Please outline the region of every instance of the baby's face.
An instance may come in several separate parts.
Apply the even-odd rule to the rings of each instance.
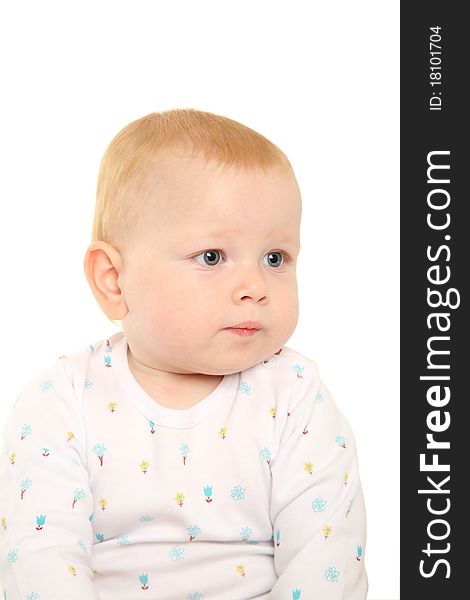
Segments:
[[[296,260],[300,247],[299,235],[301,211],[300,193],[294,176],[288,170],[226,169],[202,159],[175,157],[148,177],[143,190],[143,208],[137,225],[135,239],[125,256],[119,279],[128,311],[121,324],[131,346],[141,361],[151,367],[177,373],[198,373],[221,375],[237,372],[260,362],[279,350],[294,331],[298,318]],[[242,335],[231,327],[247,321],[257,322],[257,331]]]

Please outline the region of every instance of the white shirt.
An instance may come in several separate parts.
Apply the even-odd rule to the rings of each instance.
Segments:
[[[368,582],[364,567],[365,513],[353,437],[350,427],[320,380],[316,363],[287,347],[265,361],[242,372],[225,376],[207,397],[184,411],[161,406],[140,387],[128,367],[126,336],[121,332],[61,359],[31,380],[23,389],[5,425],[0,471],[0,579],[5,600],[262,600],[365,600]]]

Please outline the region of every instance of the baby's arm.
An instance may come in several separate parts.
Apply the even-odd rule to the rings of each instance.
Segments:
[[[34,378],[23,390],[5,425],[0,467],[0,580],[2,584],[1,595],[9,599],[37,598],[51,600],[100,600],[94,587],[91,568],[93,499],[90,492],[85,461],[85,431],[82,417],[72,383],[71,368],[67,359],[60,359],[51,368]]]
[[[319,378],[315,364],[310,361],[296,383],[279,449],[272,463],[272,489],[271,520],[273,524],[275,550],[274,561],[278,579],[272,589],[270,599],[275,600],[285,599],[306,600],[317,598],[324,600],[365,600],[367,592],[367,576],[364,568],[365,526],[365,511],[358,470],[354,437],[348,423],[338,410],[330,394]]]

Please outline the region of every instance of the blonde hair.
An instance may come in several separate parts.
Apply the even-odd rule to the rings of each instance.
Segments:
[[[289,160],[278,147],[263,136],[250,128],[226,117],[193,109],[175,109],[158,113],[152,113],[130,123],[115,136],[106,150],[100,165],[97,188],[97,193],[91,241],[102,240],[118,248],[126,245],[127,237],[138,212],[138,190],[149,170],[150,164],[170,150],[180,148],[186,150],[194,157],[201,154],[207,160],[213,160],[224,166],[258,167],[264,169],[278,166],[292,170]]]

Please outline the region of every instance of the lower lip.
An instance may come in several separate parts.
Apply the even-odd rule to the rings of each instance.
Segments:
[[[243,337],[250,337],[255,335],[259,330],[258,329],[254,329],[234,328],[227,328],[226,330]]]

